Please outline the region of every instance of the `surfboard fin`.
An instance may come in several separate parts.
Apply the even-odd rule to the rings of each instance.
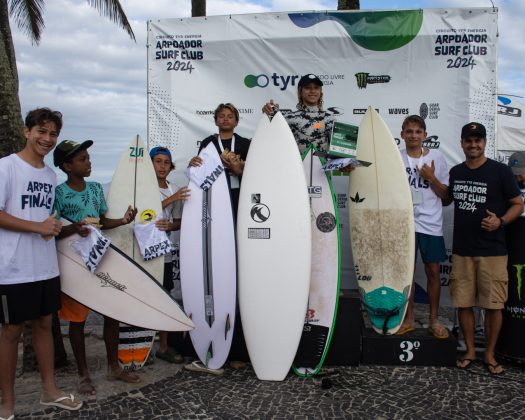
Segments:
[[[206,356],[205,365],[208,366],[209,360],[213,358],[213,342],[210,342]]]
[[[227,338],[228,332],[230,331],[231,327],[230,314],[228,314],[226,319],[225,328],[225,341]]]

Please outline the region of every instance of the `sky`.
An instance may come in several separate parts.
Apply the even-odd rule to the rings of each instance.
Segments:
[[[153,19],[191,17],[191,2],[187,0],[120,0],[136,35],[136,43],[124,31],[82,0],[48,0],[44,13],[45,28],[39,46],[32,45],[28,37],[17,29],[15,21],[11,21],[19,76],[22,112],[24,116],[31,109],[42,106],[60,110],[64,116],[64,125],[59,140],[70,139],[78,141],[92,138],[96,142],[90,149],[93,168],[91,179],[101,182],[109,182],[122,152],[134,135],[138,134],[147,139],[147,78],[146,35],[147,21]],[[525,45],[522,24],[525,13],[525,0],[455,0],[415,1],[361,0],[361,9],[379,10],[386,9],[470,7],[499,7],[499,45],[498,92],[525,97]],[[207,0],[207,15],[218,15],[313,10],[333,10],[337,8],[337,0]],[[63,180],[63,174],[59,174],[59,179]]]

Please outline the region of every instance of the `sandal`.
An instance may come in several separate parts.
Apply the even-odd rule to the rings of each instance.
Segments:
[[[428,332],[436,338],[439,339],[446,339],[449,337],[449,333],[447,329],[440,324],[440,323],[437,322],[432,324],[428,327]]]
[[[207,367],[199,361],[195,361],[191,363],[184,366],[185,369],[190,371],[197,372],[208,373],[216,375],[221,375],[225,372],[224,371],[223,369],[211,369]]]
[[[483,363],[487,370],[490,374],[495,376],[500,375],[504,373],[504,370],[501,364],[497,363],[492,363],[486,362],[484,361]],[[498,369],[502,368],[501,369],[501,370]]]
[[[56,398],[55,400],[49,401],[45,401],[40,398],[40,404],[46,406],[52,406],[57,407],[68,410],[73,411],[79,410],[82,406],[84,402],[76,400],[73,394],[68,394],[70,395],[65,395],[61,397]]]
[[[410,324],[403,324],[395,334],[396,335],[403,335],[416,330],[416,328],[414,325]]]
[[[469,358],[468,358],[464,357],[466,358],[457,359],[456,362],[456,367],[462,370],[466,370],[470,368],[472,364],[473,363],[477,360]],[[464,365],[462,364],[466,362],[466,364]]]

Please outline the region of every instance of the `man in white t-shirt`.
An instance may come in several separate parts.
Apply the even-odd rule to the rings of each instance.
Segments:
[[[78,410],[83,404],[71,394],[66,394],[57,387],[54,376],[54,354],[52,332],[52,314],[60,309],[60,281],[54,236],[58,235],[62,226],[51,213],[55,196],[56,174],[44,162],[44,157],[55,147],[62,124],[62,114],[43,107],[29,112],[26,117],[24,132],[27,143],[21,152],[0,159],[0,322],[2,326],[0,332],[0,387],[2,398],[0,409],[0,418],[14,419],[15,396],[14,392],[15,376],[18,354],[18,345],[25,321],[32,321],[33,343],[42,380],[40,403],[47,406],[55,406],[70,410]]]
[[[442,228],[442,198],[447,197],[448,185],[448,172],[444,156],[437,150],[423,147],[423,142],[427,136],[425,120],[417,115],[410,115],[403,121],[401,135],[405,143],[406,149],[401,151],[413,198],[416,239],[416,253],[419,249],[425,268],[427,279],[427,290],[430,309],[428,330],[436,338],[444,339],[448,337],[448,331],[439,323],[438,318],[440,291],[439,263],[447,258]],[[397,334],[403,334],[415,330],[414,307],[414,293],[415,287],[413,285],[404,321]]]

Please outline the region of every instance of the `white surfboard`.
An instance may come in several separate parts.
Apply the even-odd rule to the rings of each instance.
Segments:
[[[303,165],[308,185],[311,215],[312,249],[311,274],[308,307],[305,318],[302,336],[294,363],[294,372],[300,376],[309,376],[317,374],[321,368],[329,348],[332,335],[335,324],[339,294],[340,274],[339,230],[337,206],[331,182],[323,168],[324,161],[314,153],[317,151],[314,145],[310,145],[303,155]]]
[[[138,211],[135,223],[143,221],[154,220],[157,216],[162,215],[162,207],[157,180],[151,159],[142,139],[137,135],[129,144],[123,153],[112,179],[107,198],[108,211],[105,217],[113,219],[118,219],[123,217],[129,205],[135,206]],[[162,285],[164,258],[156,258],[146,262],[140,253],[139,246],[134,236],[134,223],[126,225],[105,231],[104,234],[111,239],[112,243],[146,270]]]
[[[210,369],[220,369],[226,360],[230,350],[234,328],[236,304],[236,257],[235,234],[231,198],[226,176],[221,165],[219,175],[208,190],[204,191],[191,180],[188,186],[190,190],[190,197],[185,201],[181,223],[180,244],[180,270],[182,295],[185,312],[194,322],[195,328],[190,335],[195,350],[202,363]],[[202,152],[213,154],[220,163],[220,158],[212,142]]]
[[[239,270],[239,301],[243,330],[251,362],[257,376],[261,380],[283,380],[289,371],[294,359],[302,332],[307,305],[310,280],[311,242],[310,212],[307,185],[300,154],[293,136],[283,116],[278,112],[271,121],[265,114],[261,119],[251,143],[243,174],[238,208],[237,235]]]
[[[184,313],[175,301],[146,271],[113,245],[109,247],[93,274],[89,271],[81,257],[70,245],[72,241],[79,240],[79,236],[75,234],[69,237],[57,241],[57,251],[61,282],[61,290],[68,295],[86,306],[102,314],[123,322],[146,328],[169,331],[187,331],[193,329],[193,323]]]
[[[373,163],[367,167],[358,167],[350,174],[349,191],[349,215],[352,250],[356,275],[363,302],[366,308],[374,330],[381,334],[394,334],[399,328],[404,318],[413,278],[415,243],[415,235],[412,200],[403,162],[392,134],[380,116],[373,108],[369,107],[363,118],[359,129],[357,149],[357,159]]]
[[[134,223],[152,220],[162,214],[162,207],[156,174],[150,157],[142,139],[137,135],[128,145],[121,157],[110,186],[107,199],[108,210],[106,217],[114,219],[122,218],[130,204],[138,209],[136,222],[113,229],[105,231],[105,235],[111,239],[112,243],[146,270],[159,284],[163,284],[164,259],[161,257],[146,261],[142,257],[137,241],[134,235]],[[119,360],[129,359],[135,354],[139,357],[125,364],[121,363],[121,368],[128,369],[132,366],[143,366],[142,355],[137,353],[128,353],[127,342],[123,341],[119,343]],[[129,325],[123,325],[121,329],[127,329]]]

